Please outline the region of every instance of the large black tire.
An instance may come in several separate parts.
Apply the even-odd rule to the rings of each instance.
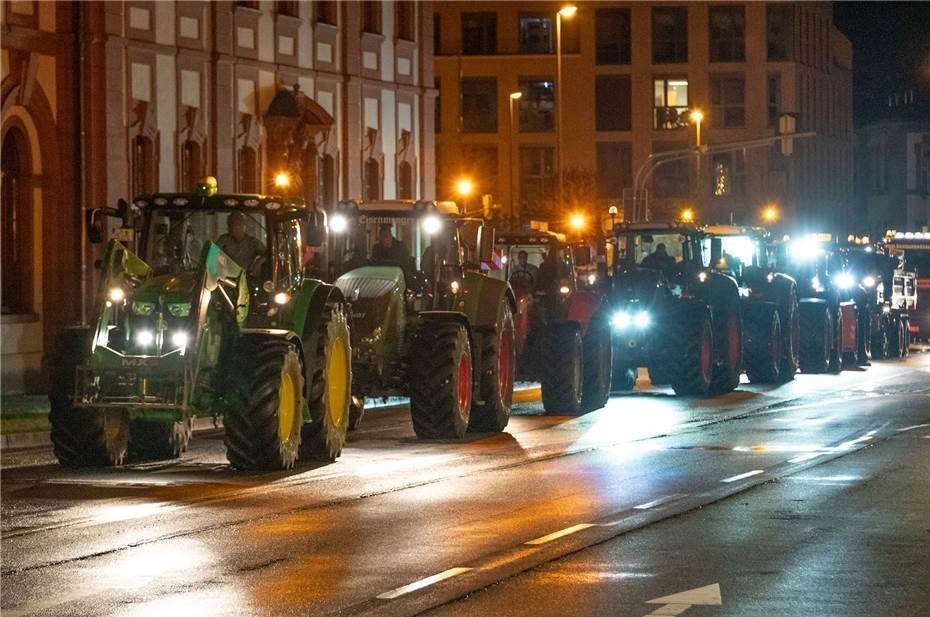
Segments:
[[[886,357],[897,359],[904,357],[906,348],[906,332],[904,328],[904,320],[900,317],[888,319],[889,326],[888,331],[888,352]],[[875,353],[873,345],[873,358]]]
[[[129,459],[134,460],[159,460],[179,458],[187,449],[193,432],[193,417],[174,422],[143,419],[132,420],[129,429]]]
[[[891,339],[893,338],[892,329],[896,327],[895,322],[886,316],[880,317],[880,327],[876,330],[872,332],[871,341],[871,358],[878,360],[887,358],[892,355],[891,344]]]
[[[231,374],[233,380],[228,386],[235,395],[224,417],[227,458],[234,468],[272,470],[291,469],[297,461],[301,437],[300,430],[305,399],[304,392],[304,368],[296,345],[278,337],[248,335],[239,340],[234,350],[235,366]]]
[[[799,355],[800,351],[800,331],[801,333],[798,299],[796,289],[792,285],[787,302],[787,306],[782,309],[780,316],[782,323],[783,342],[782,346],[783,354],[779,374],[779,380],[783,383],[793,380],[799,369],[800,363]]]
[[[351,422],[350,414],[352,378],[350,333],[343,305],[336,304],[326,306],[317,334],[315,354],[312,363],[306,362],[307,395],[311,422],[302,424],[301,431],[300,459],[331,462],[338,458],[346,441],[348,428]]]
[[[583,367],[583,343],[579,324],[573,321],[551,322],[540,336],[539,376],[544,410],[547,414],[576,415],[582,413]]]
[[[903,334],[903,346],[901,352],[901,357],[904,358],[908,357],[910,352],[911,336],[909,324],[909,316],[902,316],[900,320]]]
[[[513,311],[507,298],[500,301],[496,324],[493,330],[485,332],[481,339],[482,348],[481,359],[482,366],[478,386],[479,400],[474,401],[470,418],[469,431],[478,432],[501,432],[508,425],[512,406],[514,375],[516,363],[516,346]]]
[[[831,319],[830,323],[832,327],[832,341],[830,350],[828,372],[832,374],[838,374],[842,372],[844,363],[844,355],[842,351],[843,345],[843,318],[841,308],[835,307],[830,313]]]
[[[74,407],[75,373],[83,358],[90,350],[91,332],[89,328],[68,328],[61,332],[56,343],[56,349],[50,365],[50,380],[51,386],[49,395],[50,409],[49,417],[54,455],[62,465],[72,467],[97,466],[116,466],[122,464],[127,454],[129,435],[129,420],[126,412],[119,410],[100,410]]]
[[[715,323],[714,333],[715,339],[715,357],[720,360],[714,364],[709,392],[713,394],[724,394],[733,390],[739,385],[743,362],[742,351],[742,337],[743,339],[741,308],[738,298],[733,298],[719,313]]]
[[[828,305],[820,303],[804,303],[800,305],[800,326],[805,335],[801,340],[799,359],[801,372],[807,374],[816,374],[825,373],[829,370],[830,362],[830,354],[833,347],[832,342],[834,338],[833,325]]]
[[[782,347],[783,339],[780,319],[776,306],[768,303],[755,303],[746,305],[744,313],[745,353],[744,360],[746,373],[751,383],[767,384],[778,383],[782,360]]]
[[[609,327],[601,315],[595,315],[589,324],[587,332],[583,339],[583,348],[582,355],[583,361],[582,410],[588,412],[604,407],[609,399],[613,369],[612,363],[613,353]]]
[[[663,371],[667,370],[670,383],[676,395],[688,395],[705,396],[709,393],[713,370],[714,343],[712,317],[709,309],[701,302],[690,302],[682,301],[672,306],[662,317],[662,321],[666,335],[659,347],[653,364],[663,367]]]
[[[864,305],[857,305],[857,315],[858,319],[857,328],[857,350],[855,356],[854,363],[860,366],[869,366],[872,356],[872,341],[871,318],[868,307]]]
[[[471,351],[468,334],[464,326],[457,323],[443,323],[427,322],[415,333],[411,342],[409,364],[410,411],[415,434],[422,439],[460,439],[465,436],[469,424],[473,381]]]

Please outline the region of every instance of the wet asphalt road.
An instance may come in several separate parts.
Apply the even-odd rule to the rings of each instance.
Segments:
[[[505,435],[474,436],[464,443],[416,441],[404,409],[370,412],[337,463],[276,474],[241,474],[226,467],[221,436],[201,437],[180,461],[92,471],[58,469],[45,454],[5,455],[0,500],[2,519],[2,615],[239,615],[412,614],[435,607],[436,614],[567,615],[645,615],[667,606],[644,601],[696,587],[719,583],[723,606],[685,608],[687,615],[856,614],[839,611],[810,612],[814,598],[856,597],[848,590],[878,585],[895,562],[879,549],[855,551],[855,523],[865,526],[876,541],[898,541],[903,590],[914,588],[915,576],[930,583],[930,534],[919,529],[929,515],[930,354],[922,353],[904,362],[878,362],[867,371],[848,371],[839,376],[803,376],[775,389],[745,385],[730,395],[709,400],[677,399],[661,388],[612,398],[606,408],[578,418],[542,415],[538,404],[521,404]],[[919,606],[902,591],[903,607]],[[493,585],[461,602],[455,599]],[[915,587],[925,601],[927,585]],[[823,525],[836,533],[817,535]]]

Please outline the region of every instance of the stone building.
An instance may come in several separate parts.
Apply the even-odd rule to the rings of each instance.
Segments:
[[[457,178],[466,176],[504,208],[528,215],[552,210],[561,148],[565,190],[579,184],[600,211],[622,204],[637,171],[651,153],[693,147],[697,129],[689,119],[691,110],[702,110],[701,142],[709,145],[773,136],[783,113],[796,117],[796,131],[816,131],[816,138],[795,142],[793,156],[784,157],[779,146],[706,155],[700,163],[685,161],[660,167],[647,183],[653,216],[669,216],[690,205],[703,220],[755,222],[764,203],[779,203],[786,225],[845,227],[853,189],[851,43],[833,26],[830,2],[661,2],[576,2],[577,13],[562,19],[563,110],[557,110],[557,11],[568,2],[435,2],[435,64],[440,113],[437,119],[438,194],[452,195]],[[563,123],[560,149],[557,126],[560,116]]]
[[[327,208],[342,198],[432,197],[434,184],[433,143],[432,7],[429,2],[190,1],[50,2],[3,0],[2,9],[2,313],[0,332],[3,393],[41,388],[43,364],[59,327],[93,317],[94,263],[100,248],[86,245],[83,232],[84,210],[145,192],[188,190],[199,175],[215,174],[222,190],[260,192],[269,188],[275,172],[285,167],[298,174],[303,195]]]

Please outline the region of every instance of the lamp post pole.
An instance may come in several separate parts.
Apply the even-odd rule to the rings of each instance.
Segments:
[[[509,94],[509,113],[508,150],[509,170],[508,180],[509,202],[509,224],[513,226],[515,219],[515,215],[517,211],[515,202],[516,192],[514,189],[514,179],[515,175],[514,170],[517,163],[514,153],[514,134],[516,129],[515,116],[515,102],[521,98],[523,92],[517,91]]]
[[[561,34],[562,18],[572,18],[577,11],[577,7],[573,5],[566,5],[557,12],[556,19],[556,53],[557,59],[556,94],[556,102],[557,156],[558,192],[559,209],[561,210],[564,205],[562,135],[562,92],[563,88],[562,79],[562,55]]]

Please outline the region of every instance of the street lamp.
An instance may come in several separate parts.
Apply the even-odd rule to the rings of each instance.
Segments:
[[[509,191],[509,222],[513,225],[515,210],[515,200],[514,179],[515,175],[514,170],[516,162],[514,152],[514,134],[516,129],[515,116],[515,104],[522,96],[522,91],[517,91],[509,93],[509,123],[510,121],[508,137],[509,153],[508,151],[509,163],[508,189]]]
[[[561,41],[561,26],[563,18],[568,19],[572,18],[577,12],[577,7],[573,5],[565,5],[557,12],[556,19],[557,32],[556,41],[557,69],[556,88],[557,102],[557,162],[559,207],[561,208],[564,202],[563,179],[562,126],[562,64]]]
[[[690,112],[689,117],[692,123],[694,123],[696,127],[696,146],[700,149],[701,143],[701,123],[704,117],[703,112],[697,109]]]
[[[762,213],[762,218],[766,223],[771,224],[777,222],[779,214],[777,206],[774,204],[770,204],[765,207]]]
[[[696,130],[696,147],[699,151],[696,155],[696,200],[699,206],[702,204],[703,187],[701,168],[701,156],[700,152],[701,144],[701,124],[705,114],[699,109],[695,109],[690,112],[689,117],[690,121],[695,124]]]
[[[575,213],[570,216],[569,221],[569,227],[578,234],[586,227],[586,218],[584,214],[580,213]]]

